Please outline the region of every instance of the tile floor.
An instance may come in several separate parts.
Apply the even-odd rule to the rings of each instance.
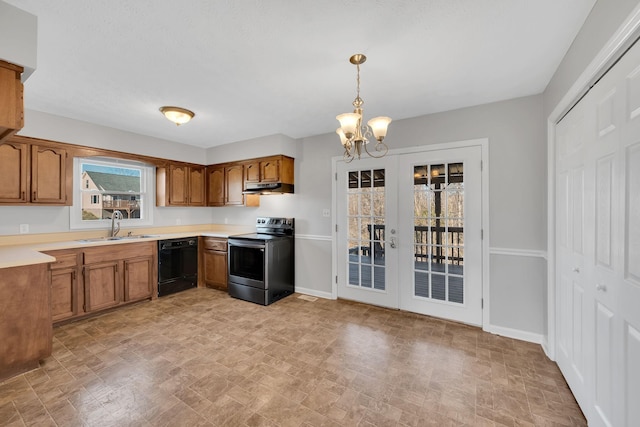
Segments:
[[[222,292],[206,289],[195,289],[55,328],[53,354],[36,370],[0,383],[0,425],[5,426],[356,426],[529,426],[585,426],[586,422],[556,365],[548,360],[539,346],[489,334],[475,328],[422,316],[343,301],[306,300],[295,294],[267,307],[232,299]]]

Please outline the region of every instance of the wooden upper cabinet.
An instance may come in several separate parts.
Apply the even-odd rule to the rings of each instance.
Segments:
[[[22,67],[0,60],[0,141],[4,140],[22,128],[24,124],[23,113],[23,86],[21,81]]]
[[[293,184],[294,173],[293,166],[294,159],[289,157],[280,155],[281,156],[275,156],[250,160],[245,163],[245,181],[250,183],[261,182],[267,183],[272,182],[280,182],[289,184]]]
[[[67,200],[67,153],[65,149],[31,145],[31,203],[56,204],[65,204]]]
[[[0,146],[0,203],[26,203],[29,201],[28,187],[28,165],[27,161],[28,149],[28,145],[20,143],[5,143]]]
[[[156,206],[205,206],[205,167],[201,166],[189,165],[177,163],[173,163],[166,167],[159,167],[156,172],[156,183],[157,189]]]
[[[189,167],[184,165],[172,165],[169,166],[169,175],[168,179],[169,189],[169,205],[174,206],[188,206],[188,177]]]
[[[274,159],[260,162],[260,173],[262,182],[280,182],[280,159]]]
[[[213,166],[214,167],[207,167],[207,206],[225,206],[225,168],[221,166],[217,167]]]
[[[205,206],[206,202],[205,197],[205,186],[206,188],[205,179],[205,173],[206,169],[203,165],[202,167],[189,167],[189,206]]]
[[[0,203],[9,204],[36,204],[71,205],[72,171],[67,150],[54,146],[20,143],[12,140],[0,145]]]
[[[245,182],[260,182],[260,161],[253,161],[245,164]]]
[[[244,205],[244,197],[243,193],[244,187],[244,165],[240,164],[225,167],[225,205]]]

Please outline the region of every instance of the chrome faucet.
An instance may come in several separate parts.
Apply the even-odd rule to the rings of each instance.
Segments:
[[[120,230],[120,220],[123,220],[123,216],[121,212],[118,210],[114,210],[112,214],[111,223],[111,230],[110,237],[116,237]],[[115,221],[118,220],[117,227],[115,227]]]

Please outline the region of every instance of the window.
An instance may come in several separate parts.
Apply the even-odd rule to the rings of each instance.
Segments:
[[[120,222],[122,226],[151,225],[154,187],[154,168],[138,162],[109,158],[75,158],[74,163],[74,204],[71,211],[71,221],[70,225],[71,229],[86,228],[104,228],[109,226],[114,211],[120,211],[124,219]]]

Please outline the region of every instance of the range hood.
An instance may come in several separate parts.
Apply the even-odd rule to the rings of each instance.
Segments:
[[[278,183],[247,183],[245,190],[242,194],[257,194],[262,195],[279,194],[294,193],[294,184],[289,184],[277,182]]]

